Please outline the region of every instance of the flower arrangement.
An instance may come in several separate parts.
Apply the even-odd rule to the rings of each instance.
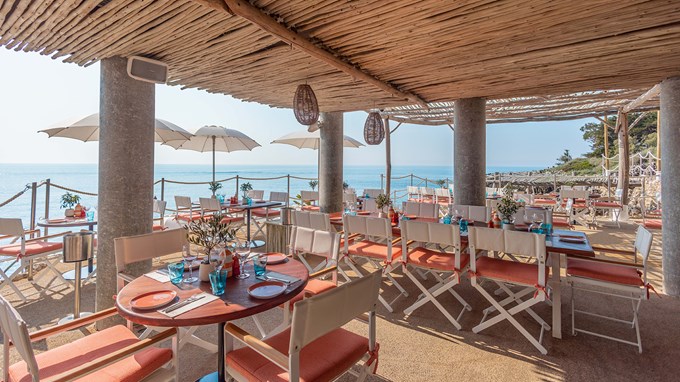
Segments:
[[[246,199],[248,195],[248,192],[252,190],[253,188],[252,184],[249,182],[244,182],[246,183],[242,183],[239,188],[242,193],[243,199]]]
[[[183,227],[187,230],[187,241],[192,244],[202,247],[206,253],[206,257],[203,261],[204,264],[210,264],[210,254],[213,249],[220,247],[226,247],[227,244],[235,239],[236,229],[229,228],[228,224],[221,222],[224,216],[220,214],[214,214],[208,219],[194,220]]]
[[[375,199],[376,207],[380,210],[384,212],[384,207],[391,205],[391,201],[389,197],[387,195],[383,194],[379,194]]]
[[[310,180],[308,184],[309,184],[310,188],[314,191],[318,185],[318,180]]]

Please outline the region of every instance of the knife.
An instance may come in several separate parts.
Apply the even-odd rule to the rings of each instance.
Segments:
[[[199,295],[195,295],[181,302],[179,302],[163,310],[164,313],[169,313],[201,299],[205,297],[204,293]]]

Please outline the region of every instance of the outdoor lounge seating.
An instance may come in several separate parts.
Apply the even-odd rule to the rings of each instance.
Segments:
[[[642,354],[642,348],[639,324],[639,310],[643,299],[649,299],[649,289],[653,289],[647,280],[647,264],[653,239],[653,234],[643,227],[638,227],[633,254],[635,260],[640,254],[642,268],[637,264],[607,260],[596,258],[574,258],[568,260],[567,269],[567,281],[572,287],[571,309],[572,317],[572,334],[582,333],[608,339],[638,347],[638,351]],[[613,297],[624,300],[630,300],[633,312],[632,320],[625,320],[605,315],[604,313],[597,313],[581,310],[575,308],[575,297],[576,291],[583,291]],[[636,340],[632,341],[589,330],[576,326],[576,313],[588,315],[594,317],[628,325],[635,329]],[[621,250],[615,252],[621,255]]]
[[[202,216],[199,209],[195,209],[190,197],[186,196],[179,196],[177,195],[173,198],[175,199],[176,209],[175,220],[180,221],[186,222],[190,221],[199,220],[203,217]]]
[[[404,208],[403,210],[405,215],[412,215],[416,217],[434,219],[439,219],[439,205],[431,203],[413,202],[408,202],[408,201],[404,203]]]
[[[267,207],[255,208],[251,210],[251,215],[253,219],[256,229],[252,236],[254,237],[260,234],[264,235],[265,223],[268,221],[274,220],[279,218],[281,213],[280,209],[282,206],[278,206],[274,207]],[[283,203],[283,206],[288,202],[288,194],[285,192],[279,192],[271,191],[269,201]]]
[[[227,338],[226,357],[227,373],[236,381],[333,381],[358,363],[361,370],[357,380],[362,381],[377,370],[379,345],[376,341],[376,321],[375,312],[382,275],[377,271],[362,278],[296,303],[293,311],[291,328],[263,341],[256,338],[232,323],[227,324],[226,329]],[[368,312],[368,338],[346,330],[341,326]],[[244,343],[246,347],[234,350],[234,339]]]
[[[158,217],[154,217],[154,221],[158,221],[158,223],[153,225],[152,230],[155,231],[160,231],[166,229],[165,222],[165,213],[167,202],[165,201],[154,199],[153,202],[153,213],[158,215]]]
[[[314,191],[302,190],[300,192],[302,207],[303,210],[312,211],[319,211],[320,209],[318,205],[319,199],[319,195],[318,191]]]
[[[459,322],[464,312],[471,310],[471,306],[452,288],[460,283],[460,276],[469,269],[469,254],[463,252],[460,237],[460,229],[458,225],[432,223],[415,221],[404,221],[401,230],[402,239],[403,273],[421,290],[422,295],[415,303],[404,310],[405,315],[409,315],[422,306],[430,302],[459,330],[462,328]],[[437,296],[447,292],[451,293],[463,306],[456,318],[437,300]],[[425,271],[434,276],[437,284],[429,288],[425,287],[409,269],[411,267]],[[445,250],[450,247],[450,251]]]
[[[26,237],[31,234],[39,234],[39,230],[29,231],[24,230],[21,219],[4,218],[0,218],[0,239],[13,239],[10,244],[0,246],[0,257],[15,259],[4,269],[0,268],[0,275],[3,281],[0,285],[0,289],[9,286],[20,298],[23,302],[27,302],[27,296],[14,284],[14,278],[21,273],[28,270],[32,263],[32,261],[39,260],[44,262],[49,270],[60,280],[68,285],[73,286],[71,282],[66,280],[59,271],[55,268],[55,264],[61,260],[59,256],[54,256],[61,253],[63,248],[63,243],[60,241],[50,241],[47,239],[53,239],[64,235],[71,232],[67,232],[40,237],[28,238]],[[39,278],[45,276],[48,272],[44,272],[38,278],[34,278],[31,282],[35,287]],[[10,274],[6,274],[14,264],[19,264]]]
[[[615,197],[609,198],[605,197],[592,201],[593,215],[592,223],[597,225],[597,221],[598,211],[603,213],[607,212],[610,214],[611,218],[617,225],[620,229],[619,219],[623,209],[621,202],[622,189],[617,189],[615,193]]]
[[[390,222],[386,219],[374,217],[344,215],[343,224],[345,235],[344,249],[345,259],[350,268],[358,275],[364,274],[354,262],[358,259],[364,259],[375,269],[381,269],[386,277],[399,291],[399,293],[390,303],[381,296],[378,298],[388,311],[393,312],[392,304],[401,296],[408,297],[408,292],[389,274],[398,267],[401,256],[401,247],[397,245],[401,238],[393,239]]]
[[[547,282],[549,274],[549,269],[546,265],[547,256],[544,236],[538,234],[487,228],[469,227],[470,272],[471,284],[493,305],[484,310],[484,315],[480,323],[472,329],[473,333],[478,333],[502,321],[507,320],[535,347],[543,354],[547,354],[547,349],[541,344],[545,330],[550,330],[550,326],[530,308],[547,299]],[[526,311],[540,326],[540,332],[537,338],[531,335],[514,316],[521,311]],[[509,296],[498,302],[482,285],[482,280],[489,280]],[[503,253],[514,256],[523,256],[537,259],[535,264],[497,258],[490,256],[497,252]],[[514,291],[507,285],[515,285],[521,287],[521,291]],[[487,255],[476,258],[479,251],[486,251]],[[490,313],[499,312],[495,316],[488,318]],[[508,310],[507,306],[513,303],[517,304]],[[522,300],[527,296],[534,296]]]

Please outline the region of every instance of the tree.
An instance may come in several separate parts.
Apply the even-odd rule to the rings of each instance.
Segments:
[[[648,112],[638,124],[629,130],[629,138],[631,153],[635,153],[650,150],[655,150],[656,146],[656,123],[657,115],[653,112]],[[601,158],[604,153],[604,130],[603,123],[587,123],[579,129],[583,132],[583,139],[589,142],[591,147],[591,152],[584,155],[587,157]],[[618,152],[618,137],[613,128],[607,128],[608,142],[608,153],[610,157],[614,155]],[[628,118],[629,126],[639,117],[640,113],[629,113]],[[607,121],[610,126],[616,126],[616,116],[607,118]]]
[[[567,163],[571,161],[572,160],[572,156],[570,154],[568,149],[565,149],[564,153],[559,157],[557,159],[557,165],[562,165]]]

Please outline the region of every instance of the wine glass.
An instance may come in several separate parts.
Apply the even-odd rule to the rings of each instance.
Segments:
[[[539,230],[540,230],[542,222],[542,215],[537,213],[533,213],[532,218],[532,223],[529,228],[529,232],[533,232],[534,229]]]
[[[250,254],[251,249],[250,245],[250,241],[245,241],[244,243],[237,245],[235,251],[239,259],[240,263],[240,274],[236,277],[240,279],[245,279],[251,276],[245,272],[245,266],[247,262],[248,257]]]
[[[189,277],[184,279],[183,282],[189,284],[198,281],[198,278],[193,276],[193,262],[196,260],[197,256],[191,252],[190,245],[183,245],[182,256],[186,268],[188,263]]]

